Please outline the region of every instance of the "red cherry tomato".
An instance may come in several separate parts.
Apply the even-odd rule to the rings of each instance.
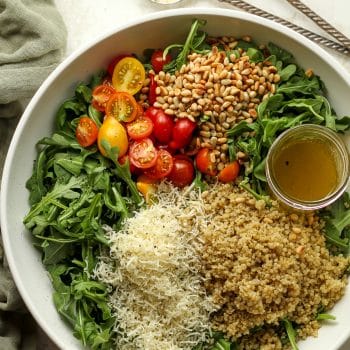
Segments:
[[[196,123],[191,121],[187,118],[179,118],[175,123],[172,134],[172,140],[174,141],[174,145],[178,148],[182,148],[186,146],[190,143],[193,133],[196,127]]]
[[[169,144],[158,144],[156,141],[156,146],[159,150],[162,149],[166,150],[168,152],[173,155],[175,155],[177,152],[177,150],[170,147]]]
[[[148,107],[150,108],[147,108],[145,112],[143,113],[150,118],[153,122],[156,115],[160,109],[152,106]]]
[[[239,173],[240,169],[240,165],[239,165],[238,161],[235,161],[227,165],[226,166],[226,167],[219,172],[218,176],[218,180],[222,182],[226,183],[234,181],[237,177]]]
[[[172,59],[170,54],[167,54],[164,59],[163,54],[163,50],[157,50],[155,51],[154,51],[151,57],[151,63],[155,72],[158,73],[163,70],[165,64],[168,64]]]
[[[153,167],[145,170],[144,174],[149,177],[149,178],[158,180],[163,178],[170,174],[171,171],[173,167],[173,158],[171,154],[167,151],[163,149],[162,149],[158,151],[158,155],[156,163]]]
[[[90,146],[96,142],[99,130],[98,127],[94,121],[90,118],[86,116],[84,116],[79,119],[79,122],[76,129],[76,137],[78,142],[82,147],[86,147]]]
[[[157,83],[154,78],[154,76],[153,74],[149,74],[150,81],[149,88],[148,97],[148,101],[150,106],[154,106],[153,105],[156,101],[157,95],[156,93]]]
[[[96,109],[102,112],[104,112],[108,101],[113,94],[115,93],[115,89],[112,86],[108,85],[103,85],[103,84],[95,87],[92,93],[92,106]]]
[[[108,66],[107,70],[110,76],[114,75],[113,74],[114,69],[117,63],[123,58],[128,57],[132,57],[132,55],[128,54],[120,54],[111,60]]]
[[[138,117],[133,121],[127,124],[126,126],[129,137],[134,140],[139,140],[147,137],[150,136],[153,130],[153,124],[152,120],[148,117],[144,115]]]
[[[169,115],[165,114],[163,110],[159,109],[158,111],[152,119],[154,124],[153,134],[157,141],[161,143],[165,144],[169,143],[172,137],[174,125],[173,119]]]
[[[150,168],[156,164],[158,153],[152,142],[149,138],[146,138],[141,140],[136,141],[130,146],[129,151],[129,158],[131,163],[138,168],[143,169]]]
[[[216,171],[214,167],[215,164],[211,161],[210,154],[211,151],[207,148],[203,148],[197,153],[196,158],[196,164],[197,168],[201,173],[206,174],[211,176],[215,176],[216,175]]]
[[[191,184],[194,179],[195,175],[195,171],[193,163],[190,159],[187,159],[175,156],[173,159],[173,166],[172,170],[168,176],[168,179],[176,186],[181,188]]]

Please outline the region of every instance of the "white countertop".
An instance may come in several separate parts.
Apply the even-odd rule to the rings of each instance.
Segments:
[[[130,20],[146,14],[167,9],[183,7],[216,7],[234,9],[234,7],[220,2],[216,0],[184,0],[176,5],[160,5],[152,3],[150,0],[74,0],[55,0],[56,6],[61,13],[68,29],[68,39],[66,56],[70,54],[93,38],[111,30],[114,26],[125,24]],[[309,0],[303,0],[303,2],[328,21],[339,30],[350,37],[350,27],[349,23],[350,3],[348,0],[335,0],[331,1]],[[327,36],[319,27],[306,17],[295,9],[285,0],[248,0],[247,2],[315,32],[322,35]],[[334,52],[330,50],[326,50],[330,53],[338,60],[339,64],[343,66],[350,72],[350,58]],[[44,336],[41,338],[42,344],[41,349],[57,349],[53,346],[49,345]],[[340,350],[346,350],[350,349],[350,340],[343,346]]]

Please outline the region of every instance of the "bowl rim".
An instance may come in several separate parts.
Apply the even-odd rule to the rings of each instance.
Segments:
[[[16,148],[20,140],[21,131],[26,124],[34,108],[47,88],[54,82],[64,69],[85,52],[90,49],[101,41],[105,40],[119,32],[134,26],[141,25],[142,23],[171,17],[191,15],[196,16],[206,15],[211,16],[219,16],[251,22],[267,27],[293,40],[306,47],[315,55],[327,60],[329,66],[337,67],[337,71],[341,74],[345,82],[350,86],[350,75],[346,69],[332,56],[323,48],[302,35],[283,25],[267,19],[245,12],[233,9],[210,7],[193,7],[187,8],[167,9],[146,14],[125,23],[121,25],[117,25],[111,29],[99,35],[95,36],[89,41],[64,58],[48,76],[37,90],[26,107],[19,121],[12,137],[11,142],[6,155],[0,187],[0,221],[4,251],[8,264],[11,273],[17,288],[26,306],[38,324],[56,345],[60,347],[60,341],[50,328],[46,326],[45,321],[37,311],[31,300],[30,296],[20,277],[20,271],[16,266],[15,257],[10,248],[10,233],[7,226],[7,217],[8,217],[6,204],[8,196],[8,187],[11,180],[10,174],[10,170]],[[343,345],[350,336],[350,328],[347,333],[340,336],[335,340],[335,350]]]

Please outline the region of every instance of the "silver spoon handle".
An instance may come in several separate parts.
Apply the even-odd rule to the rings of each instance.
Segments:
[[[336,39],[342,44],[347,47],[350,48],[350,39],[340,32],[334,27],[324,19],[307,6],[304,4],[299,0],[287,0],[289,3],[313,21],[321,28]]]
[[[320,35],[292,23],[282,18],[260,9],[241,0],[217,0],[231,5],[243,10],[247,12],[267,19],[272,20],[285,26],[295,31],[311,40],[316,43],[324,46],[346,55],[350,56],[350,49],[345,46],[338,43],[332,40],[326,38]]]

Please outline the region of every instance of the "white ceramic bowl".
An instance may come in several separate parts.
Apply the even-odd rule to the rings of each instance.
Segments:
[[[271,41],[293,53],[297,59],[298,63],[306,69],[312,67],[316,74],[320,75],[328,88],[329,98],[339,115],[344,115],[350,112],[350,78],[344,69],[338,65],[334,59],[322,49],[303,37],[280,25],[248,14],[231,10],[191,8],[165,11],[153,14],[117,28],[109,34],[95,40],[66,59],[49,77],[40,88],[28,106],[15,132],[5,164],[2,182],[1,205],[1,220],[4,245],[10,267],[17,286],[28,308],[43,329],[61,349],[82,349],[80,342],[73,337],[71,329],[61,320],[52,302],[52,288],[46,272],[42,265],[40,256],[32,245],[31,236],[22,224],[22,219],[29,210],[28,193],[24,184],[31,174],[33,162],[36,156],[35,145],[38,140],[50,134],[53,129],[55,112],[63,100],[71,96],[77,83],[88,79],[93,73],[106,66],[109,61],[118,51],[141,53],[144,48],[155,47],[164,47],[169,43],[182,42],[188,32],[192,18],[202,18],[207,20],[206,31],[212,35],[232,35],[237,37],[249,34],[258,42],[266,42]],[[347,293],[332,311],[337,320],[322,327],[316,339],[311,338],[300,344],[300,350],[312,349],[323,350],[338,349],[350,335],[350,288],[347,288]]]

